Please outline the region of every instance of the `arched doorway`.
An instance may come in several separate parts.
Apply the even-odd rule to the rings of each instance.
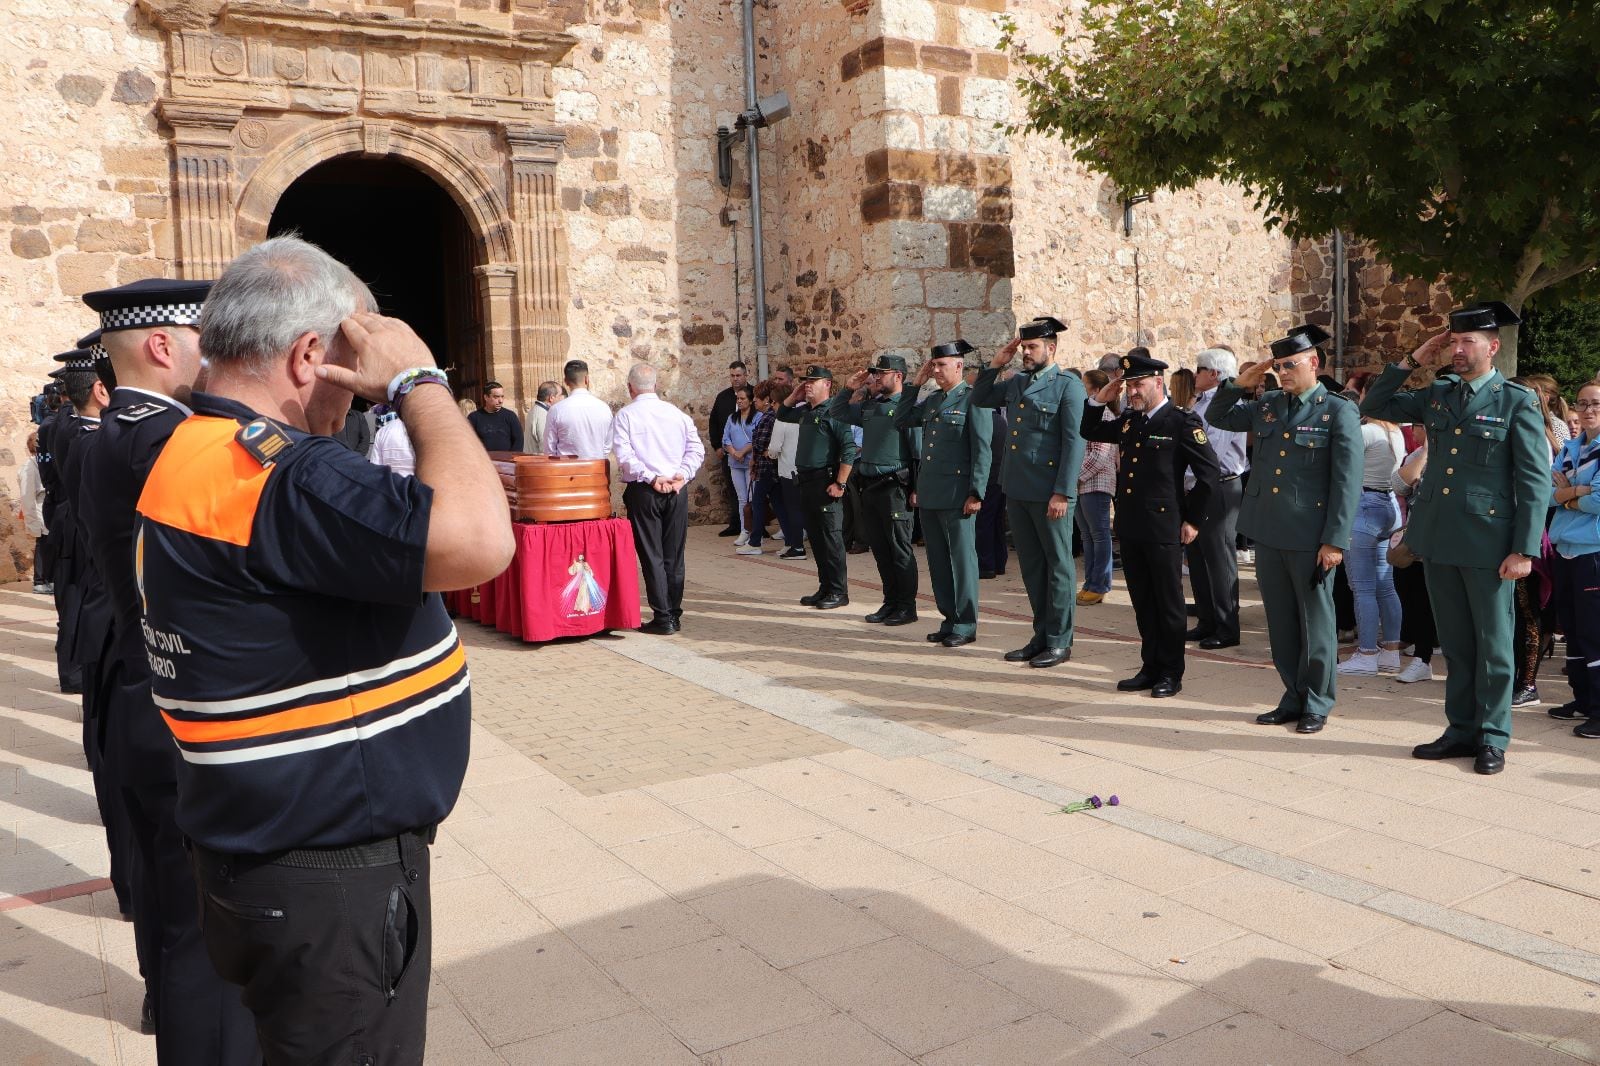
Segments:
[[[457,395],[475,400],[486,377],[485,332],[472,269],[479,264],[479,246],[464,215],[446,191],[420,171],[397,160],[337,157],[309,169],[284,190],[273,210],[267,232],[273,236],[295,231],[345,263],[371,287],[383,313],[405,320],[429,346],[439,364],[448,371]]]

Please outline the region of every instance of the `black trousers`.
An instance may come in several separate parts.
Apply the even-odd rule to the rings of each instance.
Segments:
[[[1589,553],[1569,559],[1557,554],[1553,555],[1554,595],[1559,621],[1566,638],[1565,672],[1576,706],[1592,719],[1600,717],[1600,553]]]
[[[1439,643],[1424,567],[1419,560],[1406,567],[1394,569],[1394,584],[1402,609],[1401,641],[1415,646],[1414,654],[1425,662],[1431,662],[1433,650]]]
[[[834,482],[833,474],[800,481],[801,504],[807,538],[817,571],[819,583],[818,591],[821,596],[848,595],[847,558],[844,539],[844,500],[834,498],[827,493],[827,486]]]
[[[194,874],[175,820],[176,782],[123,784],[121,792],[137,857],[133,892],[135,932],[145,973],[157,1020],[156,1047],[161,1065],[260,1064],[263,1060],[254,1022],[243,1004],[239,989],[223,981],[208,955],[202,932]]]
[[[1236,539],[1237,518],[1242,500],[1242,483],[1237,477],[1218,484],[1195,540],[1184,548],[1195,599],[1198,630],[1223,639],[1239,640],[1239,599]]]
[[[1151,676],[1181,679],[1184,671],[1186,619],[1182,582],[1183,545],[1132,541],[1124,537],[1121,542],[1123,569],[1141,640],[1142,670]]]
[[[788,541],[786,548],[805,548],[804,538],[805,532],[803,509],[799,484],[797,477],[779,477],[779,491],[783,505],[788,514],[788,522],[792,527],[796,538]],[[787,526],[785,532],[786,539],[791,535]]]
[[[913,531],[912,513],[908,505],[906,487],[890,479],[883,483],[862,483],[859,512],[861,532],[873,554],[883,591],[883,606],[891,610],[915,613],[918,584],[918,569],[912,547]]]
[[[687,499],[683,493],[657,493],[648,483],[634,482],[626,486],[623,496],[640,561],[648,602],[654,614],[654,621],[677,621],[682,617],[687,521]]]
[[[194,845],[193,868],[201,893],[201,919],[206,947],[222,978],[242,987],[244,1004],[254,1016],[260,1047],[269,1066],[387,1066],[423,1063],[431,956],[430,857],[425,834],[409,833],[374,844],[388,847],[392,857],[378,865],[333,869],[294,865],[305,852],[276,859],[221,854]]]
[[[732,481],[729,457],[725,452],[720,452],[720,463],[724,481],[727,487],[729,515],[728,528],[742,528],[743,522],[740,504]]]
[[[975,533],[979,572],[992,572],[997,575],[1005,573],[1008,554],[1005,532],[1006,498],[997,481],[991,481],[987,487],[984,499],[977,517]]]
[[[53,540],[48,536],[35,538],[33,557],[33,580],[35,584],[49,584],[53,579],[55,554]]]

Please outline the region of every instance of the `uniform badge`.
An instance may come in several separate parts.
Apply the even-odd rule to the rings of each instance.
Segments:
[[[1322,422],[1328,422],[1331,420],[1331,416],[1325,413],[1322,417]]]
[[[1208,443],[1207,437],[1203,429],[1197,427],[1192,430],[1193,438],[1196,444],[1200,445],[1204,445]]]
[[[274,463],[278,454],[292,446],[293,442],[283,429],[267,419],[259,418],[245,425],[235,434],[235,440],[264,467]]]
[[[148,402],[143,402],[128,408],[117,415],[118,422],[135,423],[168,409],[162,405]]]
[[[1262,422],[1265,424],[1271,424],[1276,422],[1277,418],[1273,411],[1268,407],[1263,404]]]

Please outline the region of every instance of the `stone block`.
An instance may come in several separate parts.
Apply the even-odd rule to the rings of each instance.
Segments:
[[[112,91],[112,100],[119,103],[134,104],[150,103],[155,99],[156,83],[140,70],[125,70],[119,74]]]
[[[939,154],[939,178],[941,183],[971,187],[976,185],[978,180],[977,161],[967,154],[945,152]]]
[[[125,146],[105,147],[100,150],[105,173],[114,177],[147,178],[166,179],[170,177],[170,162],[165,146],[155,145],[146,147]]]
[[[563,147],[564,154],[569,157],[578,158],[586,158],[598,155],[600,150],[600,140],[598,132],[589,126],[570,126],[566,131],[566,137]]]
[[[953,269],[980,269],[1000,278],[1014,276],[1013,250],[1010,226],[986,223],[949,223],[949,266]]]
[[[145,219],[160,219],[168,217],[169,207],[168,197],[158,194],[143,194],[134,196],[133,201],[134,214],[136,218]]]
[[[978,199],[976,191],[969,187],[949,185],[935,185],[922,189],[922,216],[930,220],[969,221],[977,217]]]
[[[925,139],[930,148],[946,152],[951,152],[964,154],[970,150],[970,136],[971,120],[961,117],[930,116],[923,119],[923,130]]]
[[[974,122],[971,133],[971,152],[995,155],[1003,155],[1009,152],[1009,144],[1005,131],[996,125],[988,122]]]
[[[595,162],[591,169],[592,177],[595,182],[609,182],[617,180],[619,173],[619,166],[615,160],[601,160]]]
[[[926,302],[930,308],[980,308],[985,304],[989,278],[985,273],[972,271],[937,271],[928,273],[925,280]]]
[[[962,95],[962,113],[974,118],[996,122],[1007,120],[1010,112],[1009,87],[1003,80],[973,77],[965,80],[961,87]]]
[[[1012,221],[1012,199],[1010,187],[1005,185],[984,187],[978,202],[978,217],[980,221],[1006,223]]]
[[[926,0],[882,0],[880,11],[881,24],[884,34],[920,40],[933,40],[937,31],[937,15],[935,4]]]
[[[1016,324],[1015,315],[1008,309],[997,311],[968,311],[959,316],[961,336],[979,348],[988,348],[1004,344],[1013,335]]]
[[[1004,11],[1002,0],[1002,8],[985,10],[981,8],[972,7],[960,9],[957,13],[960,28],[959,39],[961,45],[970,49],[982,49],[993,50],[999,47],[1001,38],[998,11]]]
[[[57,283],[63,295],[76,297],[97,289],[109,287],[112,270],[116,264],[116,257],[108,253],[85,254],[81,253],[64,253],[56,259]]]
[[[941,99],[938,81],[934,75],[911,69],[885,67],[881,74],[883,87],[883,105],[885,109],[907,111],[923,115],[938,114]]]
[[[157,258],[122,258],[117,265],[117,284],[121,285],[144,279],[164,277],[168,270],[168,263]]]
[[[25,226],[38,225],[42,220],[42,215],[38,208],[28,205],[15,205],[10,210],[10,219],[13,225]]]
[[[923,189],[918,185],[899,182],[882,182],[865,188],[861,195],[861,215],[865,222],[879,222],[891,219],[912,219],[921,218],[923,214]]]
[[[113,252],[138,255],[149,251],[149,235],[145,226],[137,222],[123,222],[107,219],[87,219],[78,228],[75,244],[80,252]]]
[[[879,347],[901,346],[919,348],[928,346],[931,327],[930,315],[926,309],[918,307],[897,307],[880,317]]]
[[[949,251],[948,229],[942,224],[910,221],[892,221],[882,224],[889,227],[892,266],[923,269],[942,267],[947,263]]]
[[[63,99],[70,103],[90,107],[98,103],[106,88],[105,82],[92,76],[73,74],[66,74],[57,80],[56,89]]]
[[[556,123],[565,125],[597,122],[599,115],[599,99],[594,93],[560,90],[554,96],[554,114]]]
[[[1007,57],[1002,53],[982,52],[975,55],[975,66],[977,74],[982,77],[1003,80],[1009,75],[1009,63]]]
[[[940,78],[938,86],[938,110],[940,115],[947,116],[961,116],[962,109],[961,78],[952,76]]]
[[[710,323],[700,323],[691,325],[685,325],[682,329],[683,344],[705,346],[719,345],[723,342],[725,335],[724,327],[720,324]]]
[[[894,305],[920,305],[926,302],[923,277],[919,272],[907,270],[898,270],[890,273],[890,297]]]
[[[160,220],[152,223],[151,228],[151,237],[154,255],[159,259],[168,260],[175,260],[175,228],[172,220]]]
[[[880,117],[883,133],[883,144],[887,147],[896,149],[915,150],[924,147],[919,119],[911,114],[891,112]]]
[[[1001,310],[1011,309],[1013,302],[1013,284],[1010,278],[997,278],[991,280],[987,301],[987,305],[990,309]]]
[[[589,209],[601,214],[621,216],[631,214],[631,189],[626,185],[591,189],[584,195],[584,205]]]
[[[968,73],[974,68],[974,54],[967,50],[934,44],[925,44],[918,50],[923,70],[960,74]]]
[[[43,231],[35,229],[14,229],[11,235],[10,246],[12,254],[21,259],[27,260],[44,258],[50,255],[52,250],[50,241]]]

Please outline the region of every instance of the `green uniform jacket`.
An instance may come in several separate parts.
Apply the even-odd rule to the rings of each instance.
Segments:
[[[1003,384],[996,383],[1000,370],[989,366],[981,371],[972,389],[972,405],[988,408],[1004,406],[1007,410],[1008,426],[1002,473],[1002,488],[1009,498],[1027,502],[1046,502],[1055,493],[1075,499],[1085,446],[1079,430],[1087,394],[1078,378],[1053,365],[1033,374],[1020,373]]]
[[[828,415],[826,408],[799,408],[780,405],[777,410],[777,416],[780,421],[799,424],[795,459],[797,471],[805,471],[831,467],[841,464],[854,464],[858,455],[851,427]]]
[[[870,476],[893,472],[914,466],[920,443],[920,431],[914,426],[902,427],[896,414],[909,405],[903,392],[886,399],[869,397],[860,404],[852,404],[848,393],[833,398],[827,413],[832,418],[863,429],[862,442],[855,465],[860,473]]]
[[[1258,400],[1249,399],[1230,380],[1220,387],[1207,412],[1207,422],[1220,429],[1252,434],[1252,463],[1238,518],[1238,530],[1257,542],[1281,550],[1314,551],[1325,543],[1342,551],[1348,548],[1361,494],[1364,456],[1360,417],[1354,404],[1319,384],[1299,399],[1280,389],[1267,392]]]
[[[958,382],[950,392],[935,391],[920,402],[901,404],[895,420],[905,426],[920,426],[921,445],[916,480],[917,506],[926,509],[960,509],[969,498],[982,499],[987,486],[992,454],[992,416],[984,410],[972,411],[972,389],[964,382]]]
[[[1392,421],[1425,424],[1430,456],[1414,500],[1406,540],[1418,555],[1431,562],[1450,566],[1496,568],[1513,552],[1538,557],[1550,493],[1550,450],[1536,394],[1492,371],[1469,401],[1462,402],[1456,394],[1457,376],[1445,375],[1423,390],[1397,391],[1409,373],[1403,365],[1390,365],[1371,386],[1361,406],[1363,414]]]

